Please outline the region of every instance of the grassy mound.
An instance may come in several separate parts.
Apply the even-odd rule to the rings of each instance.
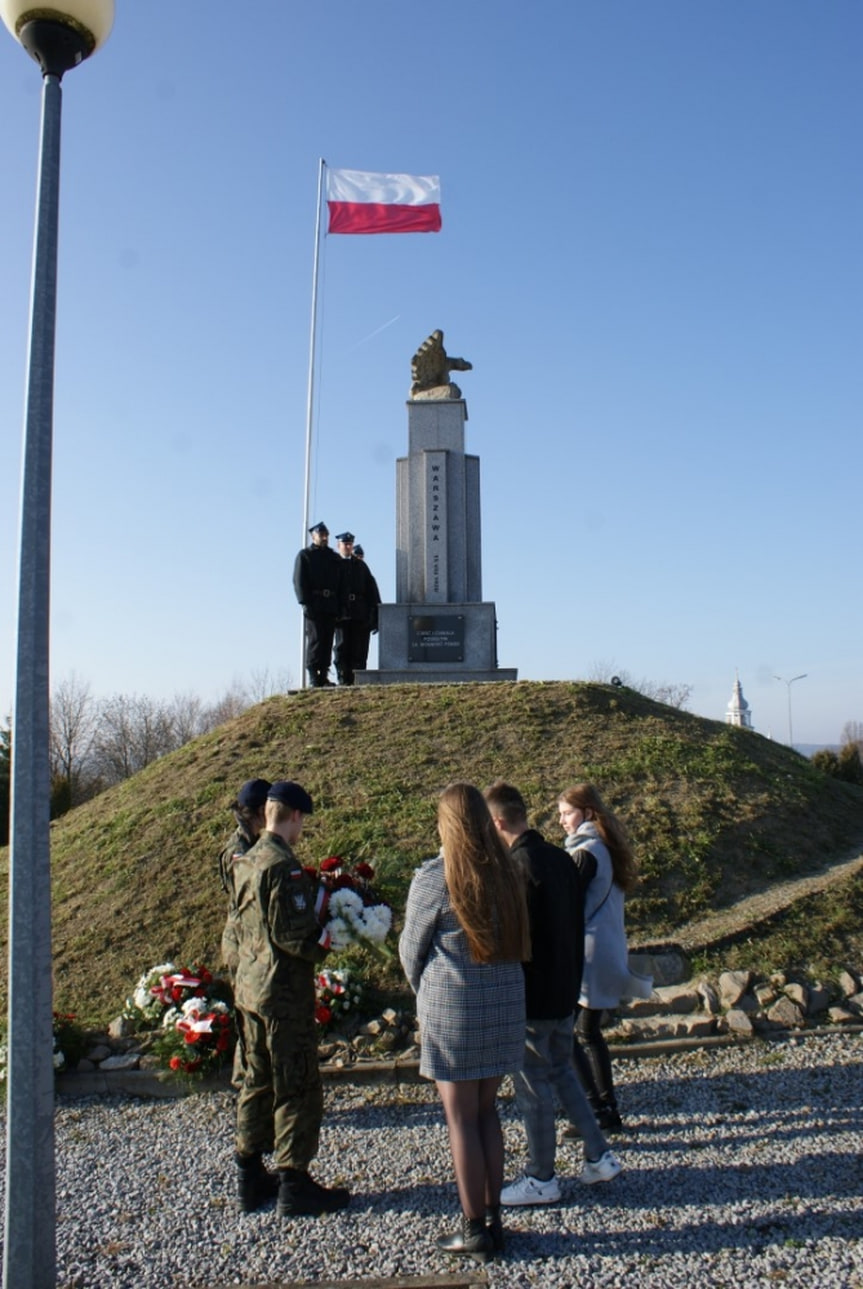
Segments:
[[[417,864],[436,850],[436,795],[451,779],[465,778],[483,787],[499,775],[519,786],[529,805],[532,821],[559,842],[556,804],[559,791],[577,780],[592,779],[625,820],[635,843],[644,881],[627,906],[631,939],[670,938],[681,925],[773,883],[810,872],[863,842],[863,790],[828,778],[797,754],[760,736],[657,704],[632,691],[594,684],[521,682],[495,685],[418,685],[301,692],[271,698],[62,818],[52,829],[56,1005],[90,1023],[103,1022],[118,1011],[141,972],[166,958],[215,964],[225,912],[215,860],[233,825],[228,806],[241,782],[255,776],[296,778],[310,791],[316,806],[298,850],[304,863],[335,853],[371,862],[399,920],[409,877]],[[5,941],[5,907],[0,932]]]

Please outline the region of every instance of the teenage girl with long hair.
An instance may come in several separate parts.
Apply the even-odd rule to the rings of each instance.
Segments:
[[[577,1009],[573,1059],[601,1129],[607,1132],[622,1128],[613,1081],[610,1053],[601,1029],[602,1011],[617,1007],[623,997],[649,997],[653,980],[630,971],[624,921],[624,899],[637,883],[637,865],[624,826],[603,801],[595,785],[582,782],[563,792],[558,801],[560,823],[565,833],[565,848],[574,858],[579,851],[579,862],[595,869],[585,893],[585,954],[579,1005]]]
[[[504,1172],[503,1135],[494,1100],[503,1075],[521,1068],[525,1034],[524,978],[521,963],[531,956],[524,870],[498,835],[481,792],[469,783],[455,782],[443,791],[437,808],[441,853],[423,864],[412,879],[399,948],[403,968],[416,995],[421,1037],[420,1074],[435,1081],[443,1104],[462,1214],[460,1228],[437,1239],[437,1246],[446,1253],[466,1255],[484,1263],[504,1246],[499,1204]]]

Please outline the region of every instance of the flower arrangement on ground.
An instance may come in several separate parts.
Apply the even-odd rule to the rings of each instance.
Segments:
[[[379,952],[385,950],[385,942],[392,925],[392,911],[388,904],[377,897],[372,886],[375,871],[368,863],[360,862],[350,868],[340,856],[330,856],[321,863],[320,870],[307,869],[320,883],[319,915],[329,936],[329,947],[335,952],[357,945]]]
[[[127,1000],[123,1015],[147,1028],[161,1024],[166,1011],[172,1008],[179,1007],[192,998],[205,999],[215,992],[215,996],[221,996],[212,974],[208,969],[198,964],[180,970],[172,962],[166,962],[151,969],[140,977],[133,993]]]
[[[361,1006],[365,992],[365,988],[357,973],[348,968],[323,970],[316,976],[316,1000],[315,1019],[319,1026],[324,1030],[352,1011],[356,1011]]]
[[[192,995],[178,1007],[172,1006],[164,1014],[161,1031],[154,1044],[154,1049],[166,1067],[177,1075],[198,1076],[216,1072],[225,1062],[233,1049],[235,1037],[232,1013],[227,1003],[221,1000]]]
[[[216,1071],[231,1056],[236,1038],[229,986],[201,964],[180,968],[171,962],[165,962],[143,973],[127,1002],[123,1015],[142,1029],[157,1031],[152,1046],[164,1067],[180,1076],[202,1076]]]
[[[53,1043],[53,1065],[55,1072],[60,1072],[76,1065],[82,1054],[85,1043],[85,1035],[74,1014],[59,1013],[54,1011],[52,1023]],[[0,1100],[4,1099],[8,1078],[8,1042],[4,1027],[0,1035]]]

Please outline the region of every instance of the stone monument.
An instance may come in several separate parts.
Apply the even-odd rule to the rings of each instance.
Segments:
[[[471,371],[471,363],[446,355],[440,329],[422,343],[412,362],[412,382],[408,404],[408,457],[397,459],[396,603],[379,606],[379,669],[356,672],[356,683],[514,681],[518,671],[497,667],[495,604],[482,601],[479,457],[464,453],[466,406],[460,388],[449,379],[451,371]]]

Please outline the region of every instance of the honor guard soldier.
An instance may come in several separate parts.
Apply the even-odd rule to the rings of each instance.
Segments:
[[[318,1149],[323,1102],[315,1011],[315,975],[329,948],[330,934],[319,925],[323,890],[299,863],[292,849],[302,832],[305,818],[314,808],[308,793],[296,782],[278,781],[270,786],[265,807],[265,828],[255,845],[235,862],[239,957],[235,987],[236,1017],[246,1056],[245,1076],[237,1100],[236,1156],[240,1209],[248,1213],[260,1207],[272,1196],[271,1177],[264,1169],[261,1154],[272,1150],[279,1177],[277,1212],[279,1217],[311,1216],[342,1209],[351,1199],[345,1188],[328,1189],[312,1179],[307,1170]]]
[[[339,683],[343,685],[353,685],[356,671],[366,668],[371,630],[377,630],[377,609],[380,602],[380,596],[376,582],[364,560],[354,554],[354,533],[346,531],[336,537],[343,567],[342,615],[336,631],[334,657]]]
[[[379,607],[381,603],[381,598],[377,582],[369,569],[372,589],[370,611],[368,617],[368,629],[365,635],[362,649],[358,646],[355,670],[365,669],[367,665],[369,642],[371,633],[377,633],[379,625]],[[354,542],[353,553],[355,558],[365,563],[365,552],[361,544]]]
[[[265,825],[265,804],[271,785],[269,781],[259,778],[245,782],[239,790],[231,808],[237,825],[235,831],[219,857],[219,873],[223,890],[228,898],[227,916],[221,943],[222,959],[227,967],[232,986],[234,985],[239,956],[238,939],[238,926],[235,883],[236,863],[254,845]],[[244,1077],[245,1063],[242,1041],[239,1036],[235,1047],[233,1070],[231,1082],[238,1089]]]
[[[312,544],[299,552],[295,561],[293,580],[297,600],[303,608],[305,623],[305,662],[311,687],[322,687],[330,684],[328,675],[331,662],[336,625],[342,611],[342,560],[329,546],[329,530],[322,521],[310,528]]]

